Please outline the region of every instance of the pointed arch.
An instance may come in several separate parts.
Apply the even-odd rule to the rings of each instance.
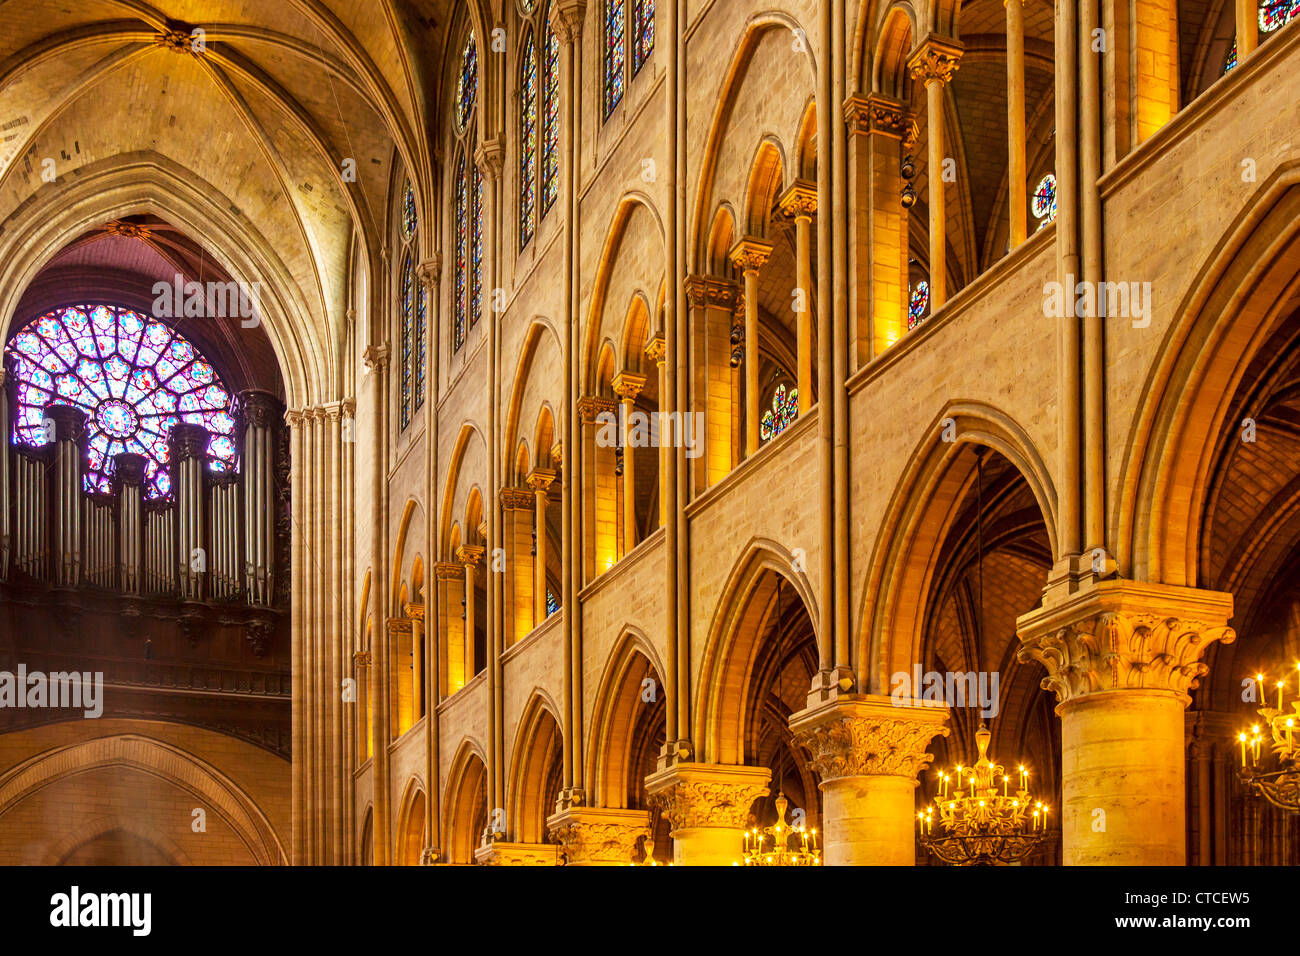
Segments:
[[[647,747],[653,752],[655,741],[646,739],[650,728],[664,731],[658,735],[666,737],[666,713],[663,703],[663,666],[653,646],[642,631],[630,626],[624,629],[609,655],[597,688],[587,751],[592,805],[612,809],[640,809],[635,776],[645,777],[636,756],[645,754]],[[645,700],[646,689],[652,691],[657,699]],[[655,682],[647,688],[646,678]]]
[[[444,798],[442,804],[444,815],[442,830],[446,844],[446,861],[455,864],[474,864],[474,853],[489,822],[486,782],[487,778],[484,750],[475,739],[466,736],[459,744],[449,770]]]
[[[545,821],[555,810],[554,801],[563,783],[563,739],[558,716],[560,710],[542,689],[535,687],[522,712],[511,750],[511,768],[509,790],[510,836],[517,842],[537,844],[549,842]]]

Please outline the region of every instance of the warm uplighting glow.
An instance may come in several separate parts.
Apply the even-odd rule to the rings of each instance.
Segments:
[[[801,825],[786,824],[785,820],[788,801],[779,791],[776,800],[777,820],[772,826],[764,828],[752,828],[744,833],[744,866],[821,866],[821,859],[817,844],[817,831]]]
[[[952,775],[938,771],[939,791],[932,806],[918,813],[919,840],[939,859],[952,865],[989,865],[1010,863],[1025,858],[1046,836],[1049,808],[1040,801],[1032,801],[1029,791],[1029,772],[1023,764],[1018,765],[1017,791],[1010,791],[1010,777],[1003,766],[994,762],[987,754],[991,734],[982,723],[975,736],[979,754],[976,764],[968,769],[958,764]],[[936,815],[939,828],[935,831]]]
[[[1285,679],[1277,680],[1273,686],[1276,692],[1276,707],[1269,707],[1264,674],[1259,673],[1254,677],[1260,705],[1258,712],[1264,723],[1254,723],[1248,731],[1240,732],[1237,738],[1241,748],[1241,779],[1251,788],[1275,806],[1290,812],[1300,812],[1300,755],[1295,738],[1296,721],[1300,714],[1300,675],[1297,676],[1297,693],[1287,702],[1287,683]],[[1270,756],[1263,753],[1263,745],[1267,739]],[[1295,667],[1300,673],[1300,662]]]

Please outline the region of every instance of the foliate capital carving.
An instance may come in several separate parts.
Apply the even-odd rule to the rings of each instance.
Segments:
[[[801,218],[811,220],[817,213],[817,189],[816,184],[803,180],[796,180],[777,201],[776,208],[778,215],[786,219],[797,221]]]
[[[551,816],[547,822],[549,834],[560,844],[567,865],[625,865],[631,863],[638,839],[649,834],[649,813],[645,811],[573,807]]]
[[[356,667],[363,668],[371,666],[373,662],[372,656],[370,651],[356,651],[353,655],[353,662]]]
[[[386,344],[368,347],[363,354],[363,360],[368,370],[372,371],[379,370],[386,370],[389,363],[389,348]]]
[[[470,567],[474,567],[481,563],[485,554],[485,548],[480,545],[463,545],[457,549],[456,556],[462,565]]]
[[[387,627],[390,634],[395,635],[408,635],[413,633],[412,622],[409,618],[390,618],[387,623]]]
[[[646,779],[651,809],[659,809],[675,830],[703,827],[744,829],[748,823],[750,808],[754,801],[769,794],[770,770],[743,766],[683,763],[659,772]]]
[[[533,492],[523,488],[502,488],[499,494],[501,504],[503,511],[526,511],[531,512],[535,506],[535,496]]]
[[[935,34],[931,34],[925,38],[908,59],[907,66],[911,77],[928,85],[935,82],[945,84],[951,81],[953,73],[957,70],[961,56],[965,49],[964,45],[953,39]]]
[[[612,384],[613,390],[621,399],[634,401],[644,388],[646,383],[646,376],[629,370],[624,370],[614,377]]]
[[[292,429],[298,427],[302,424],[304,416],[301,411],[293,409],[287,409],[284,414],[284,420],[287,426]]]
[[[580,41],[586,7],[586,0],[555,0],[551,7],[550,18],[550,25],[562,43],[576,43]]]
[[[463,581],[464,575],[464,565],[456,562],[437,562],[434,566],[434,572],[437,580],[442,581]]]
[[[649,340],[644,350],[645,354],[649,360],[661,366],[665,360],[666,356],[666,338],[662,335],[657,335]]]
[[[537,495],[545,496],[556,477],[556,472],[552,470],[539,468],[530,473],[526,479],[527,486]]]
[[[734,308],[740,296],[740,289],[736,283],[725,279],[706,275],[687,276],[685,283],[685,291],[690,305],[697,308],[708,307],[730,310]]]
[[[403,608],[403,612],[407,617],[413,621],[423,622],[425,619],[425,605],[422,603],[406,603]]]
[[[915,119],[903,103],[873,92],[865,97],[854,95],[845,100],[844,114],[850,135],[879,135],[901,140],[908,147],[914,144],[919,133]]]
[[[743,272],[753,271],[758,272],[769,259],[774,247],[773,243],[757,237],[748,236],[741,239],[733,248],[728,255],[735,267]]]
[[[927,750],[933,737],[949,735],[947,707],[922,706],[922,702],[868,695],[840,696],[831,702],[792,715],[790,722],[795,741],[812,755],[811,764],[825,780],[854,776],[899,776],[915,781],[920,771],[935,759]]]
[[[486,179],[495,181],[500,179],[504,163],[505,148],[500,137],[484,140],[475,152],[474,159],[475,164]]]
[[[1060,706],[1087,695],[1111,691],[1138,690],[1171,692],[1186,704],[1208,668],[1200,659],[1213,642],[1232,643],[1237,635],[1227,623],[1234,611],[1231,594],[1121,580],[1103,580],[1054,605],[1036,610],[1017,619],[1020,661],[1039,661],[1049,672],[1040,685],[1055,694]]]
[[[598,414],[606,413],[615,414],[617,404],[611,399],[599,396],[585,396],[578,399],[577,406],[581,422],[585,425],[592,425],[596,423]]]

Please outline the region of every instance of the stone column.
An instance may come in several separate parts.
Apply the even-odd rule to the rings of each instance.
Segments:
[[[620,428],[620,436],[623,452],[623,507],[622,538],[623,554],[629,553],[637,544],[635,509],[635,475],[633,446],[628,438],[632,424],[636,398],[644,388],[646,379],[644,375],[625,369],[614,378],[613,385],[614,393],[620,397],[623,413],[623,422]]]
[[[683,417],[694,411],[703,411],[706,431],[704,458],[696,460],[690,486],[697,494],[726,477],[739,461],[733,453],[736,410],[741,404],[730,362],[731,350],[730,338],[733,315],[740,298],[739,289],[733,281],[702,275],[687,277],[685,290],[692,315],[689,324],[692,331],[691,349],[703,359],[692,362],[694,379],[691,390],[697,398],[690,408],[675,408]]]
[[[1024,0],[1003,0],[1006,12],[1008,154],[1009,158],[1008,177],[1010,225],[1010,245],[1013,250],[1027,239],[1027,189],[1024,48]]]
[[[1017,619],[1021,661],[1038,661],[1048,670],[1042,686],[1056,694],[1062,725],[1062,833],[1064,862],[1068,865],[1184,865],[1186,855],[1184,713],[1190,694],[1208,669],[1199,659],[1214,641],[1232,642],[1236,634],[1226,625],[1233,612],[1231,594],[1113,579],[1100,581]]]
[[[617,558],[616,503],[614,493],[614,447],[610,444],[597,442],[598,431],[606,427],[602,419],[605,415],[614,416],[616,405],[612,399],[596,396],[588,396],[579,400],[578,409],[582,424],[582,471],[581,498],[583,503],[585,539],[579,543],[585,552],[586,584],[614,565]]]
[[[748,825],[750,808],[755,800],[768,794],[771,773],[769,769],[744,766],[695,763],[679,763],[645,778],[652,807],[659,807],[672,826],[670,833],[674,841],[674,860],[677,865],[699,865],[728,866],[742,861],[744,833]]]
[[[457,609],[459,604],[458,595],[463,595],[465,572],[464,566],[457,562],[438,562],[434,567],[436,585],[439,589],[438,602],[439,611],[438,628],[440,674],[436,675],[439,699],[451,696],[464,686],[469,677],[466,670],[466,664],[463,623]]]
[[[816,184],[797,179],[778,201],[777,208],[780,215],[794,222],[796,237],[796,285],[800,294],[795,303],[796,321],[798,409],[800,415],[804,414],[813,404],[813,316],[812,301],[813,265],[811,257],[813,219],[817,210]]]
[[[918,773],[934,759],[926,750],[934,736],[948,736],[948,709],[881,696],[847,695],[794,714],[789,722],[797,743],[812,752],[812,765],[822,777],[823,809],[823,858],[825,865],[914,865],[916,857],[916,789]]]
[[[850,174],[853,194],[858,197],[849,211],[851,226],[850,270],[854,280],[850,284],[853,354],[859,366],[885,351],[902,337],[907,328],[908,272],[908,208],[903,206],[902,154],[915,146],[918,136],[915,120],[901,102],[873,93],[865,97],[849,97],[844,112],[849,134]]]
[[[660,526],[665,526],[667,518],[666,508],[667,496],[665,489],[666,478],[668,470],[666,460],[670,445],[665,439],[667,435],[662,418],[656,418],[655,433],[658,437],[659,469],[659,479],[658,502]],[[647,359],[656,364],[660,414],[664,406],[667,385],[665,368],[666,342],[662,333],[649,339],[644,351]]]
[[[954,40],[932,34],[923,41],[908,60],[908,68],[913,79],[923,83],[927,93],[927,119],[930,259],[929,268],[930,295],[932,312],[940,309],[946,300],[946,212],[943,167],[946,158],[944,136],[944,88],[957,68],[964,46]]]
[[[555,471],[540,468],[534,470],[525,481],[534,494],[534,519],[535,553],[533,557],[534,582],[533,586],[534,626],[538,626],[547,619],[547,594],[548,590],[547,575],[547,524],[548,490],[556,477]]]
[[[625,866],[632,862],[637,840],[649,834],[650,814],[645,810],[607,809],[588,807],[570,807],[548,818],[547,825],[549,833],[560,844],[566,866]]]
[[[425,605],[421,603],[407,603],[403,609],[406,616],[411,621],[411,707],[412,723],[418,721],[425,713],[426,686],[424,681],[426,648],[425,643]]]
[[[507,557],[505,607],[505,643],[507,647],[527,636],[542,618],[535,618],[534,581],[534,557],[531,553],[532,516],[535,506],[535,495],[525,488],[504,488],[500,495],[503,514],[504,536]]]
[[[1259,5],[1258,0],[1235,0],[1235,13],[1237,56],[1238,64],[1242,63],[1256,48],[1258,44],[1258,27]]]
[[[744,380],[745,436],[744,450],[747,457],[756,453],[759,446],[759,408],[760,394],[759,371],[759,308],[758,281],[761,268],[769,259],[773,249],[773,244],[757,237],[745,237],[731,250],[729,257],[737,269],[743,271],[744,283],[745,329]]]
[[[485,551],[483,546],[464,545],[457,550],[457,560],[463,565],[464,581],[464,599],[465,613],[463,629],[464,641],[465,681],[472,680],[478,671],[480,663],[486,665],[487,661],[479,661],[476,656],[476,642],[475,638],[476,622],[475,602],[477,569],[483,558]]]

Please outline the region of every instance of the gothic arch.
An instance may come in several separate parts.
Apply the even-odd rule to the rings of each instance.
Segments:
[[[1025,431],[1012,417],[984,403],[955,400],[948,403],[926,431],[927,436],[912,454],[886,509],[868,567],[867,584],[862,597],[854,664],[858,687],[875,694],[888,693],[888,674],[909,670],[920,657],[926,590],[933,571],[933,552],[945,536],[954,516],[944,513],[945,504],[954,500],[969,477],[969,465],[953,467],[967,444],[988,446],[1010,462],[1029,486],[1046,526],[1051,554],[1057,556],[1057,497],[1045,460]]]
[[[487,443],[477,423],[468,420],[462,423],[453,447],[446,476],[441,506],[439,512],[441,525],[439,536],[443,560],[454,560],[451,546],[452,528],[455,521],[455,502],[462,475],[463,465],[472,440],[476,438],[478,450],[486,455]],[[467,536],[470,529],[466,529]]]
[[[1225,420],[1247,367],[1282,321],[1295,309],[1300,287],[1300,162],[1285,163],[1259,189],[1218,242],[1178,309],[1137,403],[1138,417],[1126,446],[1122,475],[1111,519],[1120,570],[1136,579],[1190,587],[1198,586],[1202,575],[1198,560],[1204,512],[1217,436],[1230,424]]]
[[[770,539],[752,538],[745,547],[727,579],[711,620],[701,665],[693,726],[695,751],[704,762],[740,764],[745,760],[743,732],[751,702],[747,700],[746,685],[759,649],[758,615],[768,592],[775,590],[775,576],[789,582],[810,620],[815,637],[819,620],[815,592],[804,571],[793,570],[800,564],[793,553]]]
[[[593,807],[629,809],[629,782],[636,769],[629,760],[635,749],[639,710],[649,702],[642,701],[642,684],[647,675],[653,680],[662,700],[664,668],[652,644],[640,630],[629,626],[623,632],[609,655],[597,689],[588,742],[587,759]]]
[[[562,779],[556,773],[562,765],[564,743],[558,715],[561,711],[543,690],[535,687],[522,712],[511,750],[511,765],[509,791],[509,835],[517,842],[536,844],[547,842],[546,820],[554,811],[552,790],[562,786]]]
[[[190,793],[218,814],[238,836],[258,865],[287,865],[288,857],[271,823],[249,794],[215,767],[198,757],[171,744],[139,734],[128,733],[101,737],[44,751],[12,768],[0,777],[0,815],[43,788],[67,778],[102,768],[123,767],[153,775]]]
[[[126,833],[150,845],[169,861],[170,865],[185,866],[192,865],[192,860],[176,842],[166,835],[125,814],[115,814],[97,818],[69,833],[49,848],[41,861],[40,866],[57,866],[80,848],[100,837],[116,832]]]
[[[427,840],[426,827],[426,795],[423,783],[417,775],[412,777],[408,782],[400,804],[399,824],[397,830],[397,843],[394,849],[394,858],[398,865],[418,865]]]
[[[483,829],[488,825],[490,815],[486,793],[486,767],[483,748],[473,738],[465,737],[459,745],[447,776],[445,797],[442,803],[444,815],[442,833],[446,835],[446,858],[448,863],[469,864],[474,863],[474,852]]]

